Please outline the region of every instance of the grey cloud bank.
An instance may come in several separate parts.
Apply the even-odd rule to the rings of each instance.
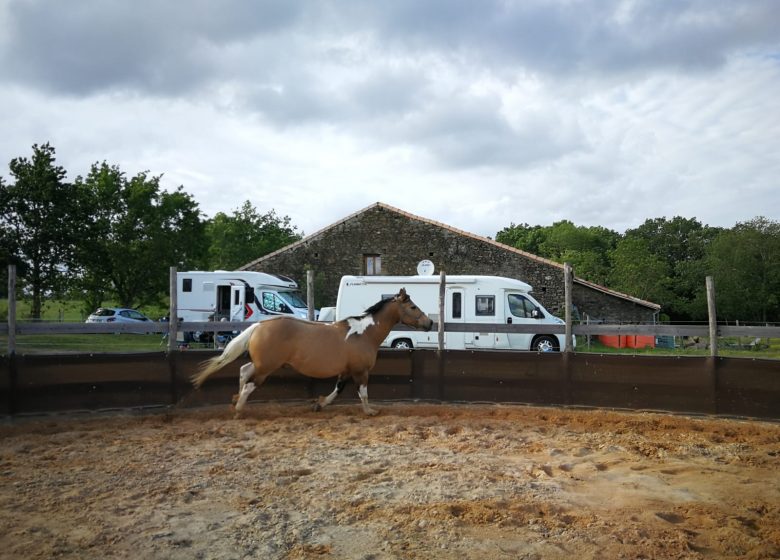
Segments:
[[[471,231],[488,236],[512,222],[548,224],[560,219],[623,230],[653,217],[681,215],[724,227],[760,215],[780,219],[777,185],[780,163],[774,147],[780,137],[780,3],[772,1],[603,2],[589,1],[401,2],[195,2],[0,0],[0,119],[5,133],[0,138],[0,164],[29,153],[31,144],[49,141],[57,148],[59,161],[73,176],[85,173],[92,162],[105,160],[132,174],[147,169],[193,194],[207,214],[232,211],[248,198],[259,209],[275,208],[309,233],[378,200]]]

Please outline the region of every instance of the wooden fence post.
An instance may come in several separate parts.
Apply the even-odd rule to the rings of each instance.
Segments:
[[[173,265],[170,269],[170,296],[169,315],[168,338],[168,344],[167,348],[169,353],[170,353],[177,349],[178,316],[177,289],[177,268]]]
[[[446,280],[446,275],[444,271],[440,271],[439,302],[438,310],[439,308],[438,331],[438,351],[440,355],[444,349],[444,330],[445,308]]]
[[[715,300],[715,291],[714,280],[712,276],[707,276],[705,280],[708,310],[709,324],[710,350],[710,355],[707,361],[711,380],[710,384],[711,390],[712,407],[711,412],[717,415],[720,409],[719,396],[718,365],[717,354],[718,356],[717,322]]]
[[[178,398],[178,389],[177,385],[178,375],[178,352],[174,351],[178,349],[177,339],[178,327],[177,277],[177,268],[173,265],[170,269],[170,293],[169,316],[167,356],[169,366],[170,380],[171,404],[176,405]]]
[[[712,276],[706,276],[706,287],[709,323],[710,351],[710,356],[714,358],[718,355],[717,346],[717,324],[715,300],[715,290],[714,281]]]
[[[9,380],[8,395],[8,408],[9,414],[14,415],[17,411],[17,397],[18,375],[16,351],[16,267],[13,263],[8,266],[8,316],[7,320],[8,328],[8,343],[7,347],[8,355]]]
[[[440,273],[439,301],[438,336],[437,362],[438,378],[438,396],[439,400],[444,400],[445,358],[443,354],[444,346],[444,331],[446,284],[446,275],[443,269]]]
[[[16,266],[11,263],[8,267],[8,316],[7,320],[8,328],[8,334],[7,349],[9,357],[14,355],[16,350]]]
[[[566,353],[570,353],[573,351],[572,342],[572,300],[573,278],[573,271],[572,266],[568,263],[564,263],[564,277],[565,299],[565,345],[564,349]]]
[[[307,309],[308,311],[307,316],[309,321],[315,321],[314,312],[314,271],[310,269],[305,272],[307,272]]]

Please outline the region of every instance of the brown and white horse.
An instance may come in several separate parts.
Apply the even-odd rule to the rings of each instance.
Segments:
[[[412,302],[403,287],[395,297],[382,300],[365,311],[363,315],[349,318],[333,323],[317,323],[286,316],[275,317],[252,325],[231,341],[221,354],[203,363],[201,369],[190,379],[198,389],[209,376],[248,351],[251,361],[240,368],[239,393],[234,397],[236,413],[240,413],[250,394],[273,372],[286,364],[308,377],[321,378],[338,377],[333,393],[319,399],[316,405],[317,410],[330,404],[343,389],[348,379],[353,378],[359,387],[358,393],[365,413],[371,415],[378,413],[368,405],[367,383],[370,371],[374,367],[379,346],[398,322],[416,328],[430,330],[433,324],[432,320]]]

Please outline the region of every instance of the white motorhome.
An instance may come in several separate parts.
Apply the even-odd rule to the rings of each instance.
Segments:
[[[299,292],[297,282],[285,276],[249,271],[190,271],[177,273],[177,305],[179,318],[185,321],[221,321],[219,320],[257,322],[277,315],[290,314],[302,318],[307,318],[307,304]]]
[[[558,351],[565,346],[565,335],[533,333],[496,333],[490,331],[488,324],[502,323],[539,325],[544,324],[564,324],[562,320],[554,316],[529,294],[533,287],[519,280],[494,276],[459,275],[446,277],[444,322],[449,323],[486,323],[485,329],[474,332],[445,332],[445,349],[510,349],[544,351]],[[345,276],[341,278],[336,307],[336,320],[358,315],[379,300],[396,295],[403,286],[415,303],[432,319],[438,320],[440,283],[439,276]],[[392,331],[382,344],[394,348],[435,348],[438,344],[438,332]]]

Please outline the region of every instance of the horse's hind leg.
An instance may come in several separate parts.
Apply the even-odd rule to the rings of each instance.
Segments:
[[[233,395],[232,401],[236,405],[241,397],[241,395],[245,393],[245,387],[247,383],[253,376],[255,372],[255,368],[253,362],[248,363],[243,365],[240,369],[239,386],[239,390],[237,394]],[[251,393],[252,389],[247,394]]]
[[[325,397],[320,396],[315,404],[314,410],[319,411],[326,406],[332,403],[339,394],[343,391],[347,381],[343,379],[339,375],[336,386],[333,392]]]
[[[238,395],[234,396],[236,418],[240,415],[249,397],[254,390],[265,381],[270,372],[266,372],[260,375],[256,375],[256,369],[252,363],[243,365],[240,371],[240,389]],[[254,377],[254,382],[248,381]]]

